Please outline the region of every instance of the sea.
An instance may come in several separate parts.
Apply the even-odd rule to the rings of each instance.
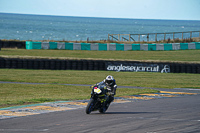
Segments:
[[[79,41],[90,40],[88,41],[108,40],[108,34],[141,34],[140,40],[144,41],[148,37],[144,34],[153,33],[158,33],[181,32],[196,31],[200,31],[200,21],[196,20],[166,20],[146,19],[142,19],[108,18],[82,17],[70,16],[61,16],[39,15],[16,14],[8,13],[0,13],[0,39],[15,40],[44,40],[67,41]],[[196,32],[191,34],[194,37],[198,37],[200,33]],[[181,38],[183,34],[175,34],[175,38]],[[190,33],[185,33],[183,38],[189,38]],[[172,34],[170,34],[165,37],[172,39]],[[156,38],[150,36],[149,40],[152,41]],[[163,36],[158,36],[158,40],[162,40]],[[137,40],[138,36],[133,36],[133,40]]]

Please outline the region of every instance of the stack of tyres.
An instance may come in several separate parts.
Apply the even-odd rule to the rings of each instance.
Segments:
[[[46,60],[40,59],[38,61],[39,64],[38,69],[45,69],[44,65],[44,61]]]
[[[59,60],[55,60],[56,65],[55,66],[56,71],[57,70],[61,70],[61,64],[60,66],[61,62],[60,64],[61,61]]]
[[[22,42],[16,42],[16,47],[19,48],[24,48],[22,46]]]
[[[82,65],[83,69],[84,70],[88,70],[88,63],[85,59],[83,62],[83,67]]]
[[[99,70],[99,62],[98,61],[94,61],[94,70]]]
[[[73,60],[72,63],[72,70],[77,70],[77,65],[78,65],[76,60]]]
[[[60,65],[61,65],[60,69],[61,67],[61,70],[65,70],[66,69],[66,65],[65,60],[61,60]]]
[[[28,62],[25,58],[23,61],[23,69],[28,69]]]
[[[37,59],[33,60],[33,69],[39,69],[39,61],[40,60]]]
[[[0,58],[0,68],[5,68],[5,59],[4,58]]]
[[[50,68],[51,70],[55,70],[55,66],[56,64],[55,60],[50,60]]]
[[[186,73],[192,73],[192,65],[188,65],[190,64],[186,65]]]
[[[70,60],[66,60],[66,70],[71,70],[72,68],[72,61]]]
[[[28,69],[33,69],[33,60],[31,59],[32,60],[27,60],[27,63]]]
[[[99,67],[98,65],[99,69],[97,70],[106,70],[105,65],[105,61],[99,61]]]
[[[11,68],[11,61],[8,57],[6,60],[5,58],[5,68]]]
[[[17,59],[17,68],[22,69],[23,67],[23,60],[21,59]]]
[[[93,61],[89,60],[91,61],[88,61],[88,70],[94,70],[94,65]]]
[[[186,65],[184,64],[179,65],[181,66],[181,71],[179,72],[183,73],[186,73]]]
[[[175,64],[170,64],[170,72],[174,73],[176,70]]]
[[[198,64],[197,67],[197,73],[200,73],[200,64]]]
[[[15,48],[16,47],[16,43],[17,42],[13,41],[8,42],[10,43],[10,48]]]
[[[0,50],[1,52],[2,43],[1,39],[0,42]]]
[[[1,49],[2,48],[25,48],[25,41],[4,41],[0,40],[0,51]]]
[[[50,69],[50,60],[44,60],[44,69]]]
[[[175,66],[176,70],[175,68],[175,73],[180,73],[180,66],[181,65],[177,64]]]
[[[6,48],[10,48],[10,45],[9,41],[4,41],[3,46],[1,47]]]
[[[83,70],[83,62],[84,61],[80,60],[76,62],[78,63],[77,70]]]
[[[197,73],[197,64],[192,64],[191,68],[192,66],[191,70],[191,73]]]
[[[106,72],[106,63],[108,63],[112,61],[108,61],[98,60],[99,61],[93,60],[67,60],[57,59],[59,60],[51,59],[31,59],[5,58],[1,57],[0,60],[0,68],[4,68],[25,69],[41,69],[60,70],[105,70]],[[171,63],[167,63],[170,67],[170,72],[173,73],[200,73],[200,64],[195,64]],[[136,66],[140,66],[141,64],[142,63],[132,62],[126,62],[126,64],[135,64]],[[152,63],[143,63],[144,66],[150,66],[148,65]],[[123,62],[122,60],[121,62],[117,62],[120,64],[124,63]],[[164,63],[158,63],[157,64],[161,65]]]
[[[11,59],[11,68],[16,69],[17,67],[17,59]]]

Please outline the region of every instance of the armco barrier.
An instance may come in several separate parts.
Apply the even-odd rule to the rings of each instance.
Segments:
[[[36,42],[26,41],[26,49],[57,49],[76,50],[90,50],[103,51],[101,50],[108,51],[119,51],[138,50],[150,51],[163,50],[167,51],[172,50],[181,50],[196,49],[200,49],[200,44],[199,42],[187,43],[180,43],[162,44],[127,44],[109,43],[105,44],[95,43],[74,43],[56,42]]]
[[[120,71],[141,72],[158,72],[169,73],[167,72],[174,73],[199,73],[200,75],[200,64],[192,64],[172,63],[149,62],[129,61],[118,61],[98,60],[72,60],[52,59],[26,59],[10,58],[6,58],[0,57],[0,68],[24,69],[38,69],[59,70],[95,70],[116,71]]]

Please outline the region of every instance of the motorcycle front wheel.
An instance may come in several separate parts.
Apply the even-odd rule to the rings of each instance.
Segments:
[[[86,110],[86,114],[90,114],[91,112],[92,110],[93,112],[94,103],[94,99],[91,98],[88,104],[87,105]]]
[[[104,114],[107,110],[110,104],[107,104],[105,105],[99,109],[99,112]]]

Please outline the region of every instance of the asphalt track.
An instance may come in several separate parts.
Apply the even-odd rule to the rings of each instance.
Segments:
[[[35,132],[36,133],[40,132],[55,133],[70,133],[74,132],[79,133],[96,133],[94,132],[103,133],[105,132],[116,133],[128,132],[133,133],[166,133],[170,132],[175,133],[189,133],[187,132],[196,133],[200,133],[200,91],[193,89],[175,89],[171,90],[165,89],[160,89],[161,91],[165,91],[178,92],[176,91],[191,93],[197,93],[193,95],[179,95],[175,97],[171,97],[159,98],[148,100],[132,100],[131,102],[117,103],[113,103],[109,108],[105,114],[101,114],[98,112],[92,112],[89,116],[85,112],[85,108],[79,108],[72,110],[59,111],[34,115],[29,115],[21,117],[15,117],[7,119],[0,119],[0,132],[11,133]]]

